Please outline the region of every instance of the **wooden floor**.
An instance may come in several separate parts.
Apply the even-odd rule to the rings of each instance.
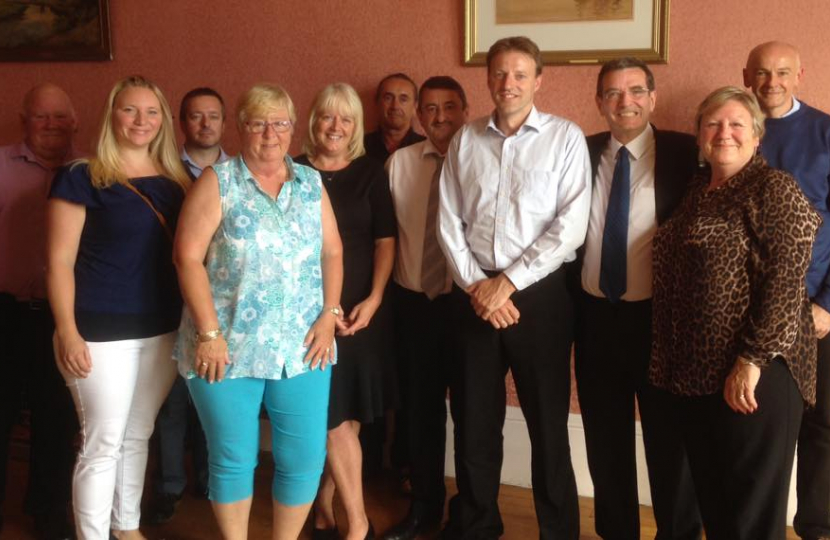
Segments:
[[[208,501],[193,498],[188,490],[179,506],[173,519],[165,525],[154,527],[141,527],[148,540],[211,540],[220,538]],[[390,475],[377,478],[368,483],[366,487],[367,510],[377,532],[382,533],[403,517],[408,507],[408,501],[405,495],[401,494],[396,480]],[[509,486],[502,486],[499,500],[505,528],[504,540],[531,540],[539,537],[533,509],[533,502],[530,490]],[[26,463],[19,459],[11,459],[9,466],[9,475],[6,502],[4,506],[5,527],[0,536],[0,540],[35,540],[31,521],[22,511]],[[257,471],[255,501],[251,515],[250,539],[269,539],[271,518],[270,489],[271,468],[268,455],[262,455],[262,464]],[[599,539],[594,530],[592,499],[580,498],[581,538],[585,540]],[[641,506],[642,540],[654,538],[655,530],[653,518],[650,507]],[[450,495],[456,491],[453,479],[447,478],[447,485]],[[791,528],[786,540],[798,540]],[[308,524],[301,539],[311,538]],[[422,537],[433,538],[434,534]]]

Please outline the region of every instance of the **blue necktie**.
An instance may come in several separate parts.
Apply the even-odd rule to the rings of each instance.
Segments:
[[[630,197],[630,167],[628,150],[624,146],[619,149],[609,197],[603,236],[600,275],[600,288],[610,302],[618,302],[627,289],[627,245],[629,221]]]

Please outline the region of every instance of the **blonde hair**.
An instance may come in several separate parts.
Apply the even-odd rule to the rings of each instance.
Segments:
[[[292,126],[296,121],[296,115],[294,105],[288,93],[279,85],[261,83],[252,87],[241,96],[237,102],[236,112],[237,116],[237,126],[240,132],[244,132],[246,122],[250,119],[256,117],[264,117],[271,113],[281,109],[287,110]]]
[[[315,157],[317,153],[317,147],[319,143],[315,134],[315,125],[320,115],[326,112],[334,112],[354,118],[354,130],[348,145],[348,158],[350,162],[366,153],[363,142],[364,136],[363,110],[361,100],[353,87],[345,83],[334,83],[327,86],[317,94],[313,103],[309,120],[309,127],[302,151],[310,157]]]
[[[92,186],[101,189],[109,187],[116,183],[126,183],[129,178],[122,169],[118,143],[113,131],[112,120],[116,97],[127,88],[145,88],[151,90],[158,100],[162,111],[162,121],[158,134],[151,142],[148,150],[151,159],[161,174],[178,184],[185,191],[189,188],[191,181],[184,168],[177,150],[171,110],[159,87],[143,76],[135,75],[119,81],[112,89],[107,99],[99,133],[96,156],[88,161]]]
[[[710,93],[701,103],[698,108],[695,118],[695,133],[699,135],[700,131],[701,123],[703,117],[718,109],[730,101],[735,101],[742,105],[750,114],[752,118],[753,130],[754,135],[760,140],[763,136],[765,131],[765,116],[760,107],[755,95],[751,94],[736,86],[726,86],[717,89]]]

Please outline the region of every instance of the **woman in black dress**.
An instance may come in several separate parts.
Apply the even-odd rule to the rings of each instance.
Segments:
[[[336,489],[345,508],[348,521],[348,540],[372,539],[374,534],[365,512],[362,490],[362,452],[358,436],[361,424],[370,422],[384,414],[384,362],[390,361],[388,349],[391,319],[383,302],[384,293],[394,262],[396,225],[388,180],[381,164],[365,156],[363,145],[363,114],[360,99],[352,87],[342,82],[326,86],[315,98],[310,117],[308,137],[304,147],[305,154],[296,159],[297,163],[310,165],[320,172],[333,207],[343,244],[344,262],[344,279],[342,297],[343,314],[338,323],[338,362],[333,371],[328,420],[327,465],[314,506],[315,514],[313,539],[338,538],[333,509],[333,497]]]

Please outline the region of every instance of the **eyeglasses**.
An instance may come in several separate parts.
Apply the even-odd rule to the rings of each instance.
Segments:
[[[622,96],[624,94],[631,96],[634,100],[643,98],[652,91],[647,88],[639,87],[635,87],[627,90],[615,89],[610,89],[604,92],[602,96],[605,101],[618,101]]]
[[[269,126],[274,132],[279,133],[287,132],[292,128],[293,124],[290,120],[279,120],[271,122],[267,122],[258,120],[246,122],[247,132],[254,134],[260,134],[265,132]]]

